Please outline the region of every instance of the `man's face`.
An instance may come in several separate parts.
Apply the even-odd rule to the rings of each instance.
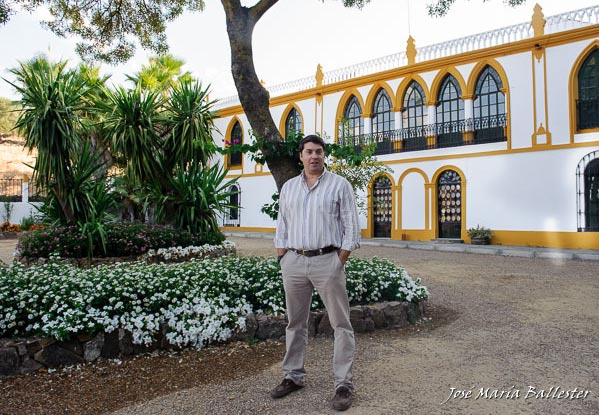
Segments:
[[[321,174],[324,168],[324,162],[325,156],[324,149],[320,145],[310,142],[306,142],[303,149],[300,155],[300,160],[302,161],[305,171],[310,174]]]

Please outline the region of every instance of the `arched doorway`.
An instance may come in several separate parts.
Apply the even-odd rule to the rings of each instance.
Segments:
[[[577,166],[577,195],[578,231],[595,232],[599,231],[599,151],[594,151],[584,156]]]
[[[584,156],[578,165],[576,174],[577,178],[577,202],[578,224],[578,231],[593,232],[599,232],[599,151],[594,151]]]
[[[584,175],[585,189],[585,216],[586,230],[591,231],[599,231],[599,159],[595,159],[586,167]]]
[[[446,170],[440,176],[437,183],[438,205],[437,209],[438,213],[438,220],[439,238],[461,238],[461,223],[462,201],[462,189],[461,178],[459,174],[452,170]]]
[[[372,195],[373,201],[374,237],[391,237],[392,198],[392,189],[391,180],[386,176],[380,176],[374,180]]]

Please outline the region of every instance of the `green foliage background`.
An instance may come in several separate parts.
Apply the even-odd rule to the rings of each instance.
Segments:
[[[17,133],[13,129],[15,126],[18,116],[18,112],[14,112],[20,108],[20,106],[12,101],[6,98],[0,98],[0,134],[6,134],[11,135]]]

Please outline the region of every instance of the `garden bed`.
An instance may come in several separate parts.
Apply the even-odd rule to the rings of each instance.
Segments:
[[[152,263],[142,262],[107,264],[84,268],[52,259],[44,264],[34,264],[27,267],[19,263],[0,269],[0,337],[8,338],[0,352],[0,361],[8,362],[2,373],[12,373],[63,364],[67,361],[84,361],[103,356],[129,354],[161,348],[199,348],[241,338],[281,338],[286,324],[283,315],[285,304],[280,268],[275,258],[222,256],[217,258],[192,259],[181,263]],[[352,308],[352,322],[356,331],[369,331],[379,327],[402,325],[421,316],[428,291],[418,280],[412,280],[404,269],[384,259],[351,257],[346,264],[346,277],[348,294]],[[318,310],[324,307],[315,292],[312,303],[312,335],[327,334],[328,316]],[[189,259],[192,249],[166,250],[148,256],[152,261]],[[218,252],[225,244],[202,251]],[[49,358],[50,352],[61,357]],[[384,302],[385,306],[369,305]]]

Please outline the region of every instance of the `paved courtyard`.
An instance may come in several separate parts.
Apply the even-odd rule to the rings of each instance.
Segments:
[[[599,252],[513,247],[476,247],[464,244],[453,246],[425,243],[409,243],[410,249],[400,241],[365,240],[355,256],[383,257],[403,266],[413,278],[420,277],[430,290],[428,320],[410,329],[380,331],[357,336],[357,353],[355,365],[356,398],[348,414],[569,414],[599,414],[599,275]],[[153,399],[141,399],[140,403],[119,410],[116,414],[316,414],[334,413],[329,407],[332,394],[332,342],[330,338],[310,339],[307,365],[308,383],[306,388],[281,400],[272,400],[267,393],[281,378],[280,363],[248,372],[234,373],[231,380],[210,383]],[[239,255],[273,255],[272,235],[235,233],[228,237],[238,244]],[[1,240],[0,257],[5,262],[11,261],[16,240]]]
[[[429,321],[412,330],[378,332],[374,334],[357,336],[358,351],[355,366],[356,400],[348,414],[595,414],[599,413],[599,323],[599,262],[564,259],[565,255],[553,255],[548,258],[476,254],[463,252],[446,252],[428,248],[418,249],[365,245],[355,255],[384,257],[404,266],[411,277],[420,277],[431,291]],[[280,381],[280,363],[265,370],[239,376],[233,381],[197,387],[123,409],[117,414],[229,414],[233,413],[304,414],[332,413],[329,402],[332,394],[331,356],[333,343],[327,337],[310,340],[307,363],[308,383],[306,388],[277,402],[268,397],[268,390]],[[236,237],[229,237],[238,243],[240,254],[273,255],[272,240],[267,237]],[[457,398],[449,398],[453,390]]]

